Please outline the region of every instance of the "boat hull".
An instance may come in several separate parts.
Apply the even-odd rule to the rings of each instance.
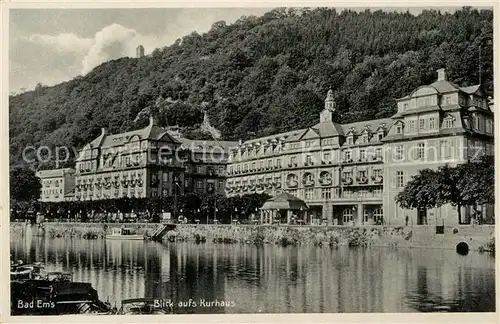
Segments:
[[[144,240],[145,238],[144,236],[140,235],[106,235],[106,239],[113,240]]]

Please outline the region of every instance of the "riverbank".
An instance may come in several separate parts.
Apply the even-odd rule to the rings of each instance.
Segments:
[[[459,243],[465,243],[470,250],[493,252],[495,248],[494,225],[479,225],[445,226],[441,235],[436,233],[436,226],[370,226],[356,227],[334,226],[236,225],[203,225],[179,224],[175,229],[164,233],[162,239],[163,243],[174,242],[194,242],[201,243],[205,242],[226,243],[257,244],[302,245],[327,246],[358,246],[413,247],[447,249],[455,249]],[[11,223],[11,235],[22,235],[26,234],[38,236],[96,239],[101,239],[111,232],[112,228],[125,227],[133,229],[140,235],[150,236],[160,224],[140,223],[121,224],[117,223],[64,223],[50,222],[41,227],[37,225],[27,226],[23,223]]]

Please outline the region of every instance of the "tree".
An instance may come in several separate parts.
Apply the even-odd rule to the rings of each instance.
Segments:
[[[459,177],[456,185],[457,189],[460,193],[460,198],[464,205],[472,206],[477,214],[479,205],[490,204],[495,204],[495,196],[494,179],[495,173],[494,168],[493,159],[484,158],[477,162],[473,162],[459,166],[460,170],[460,177]]]
[[[36,175],[34,171],[28,168],[15,168],[10,170],[10,197],[15,200],[22,201],[35,201],[40,198],[41,188],[42,186],[40,180]]]
[[[466,206],[472,206],[477,213],[479,205],[494,203],[494,167],[492,159],[486,157],[477,162],[470,162],[452,167],[447,164],[443,166],[439,167],[437,171],[426,169],[422,170],[409,181],[403,190],[394,198],[400,207],[406,209],[424,209],[437,208],[445,204],[450,204],[457,208],[458,218],[459,224],[461,221],[461,207]]]
[[[438,175],[436,171],[429,169],[422,170],[409,181],[401,192],[396,195],[395,200],[402,209],[425,209],[438,207],[442,202],[436,194],[439,186]]]

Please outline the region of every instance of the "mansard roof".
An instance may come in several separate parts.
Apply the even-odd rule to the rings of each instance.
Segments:
[[[180,142],[169,134],[166,130],[156,125],[151,118],[149,125],[141,129],[131,131],[117,134],[106,134],[104,129],[101,135],[86,145],[84,149],[100,147],[112,147],[119,146],[138,140],[161,140],[179,144]]]

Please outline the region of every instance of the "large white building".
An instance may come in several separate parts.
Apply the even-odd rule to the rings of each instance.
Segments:
[[[481,86],[461,87],[447,81],[444,69],[439,69],[436,82],[418,88],[406,97],[397,100],[398,112],[390,118],[343,124],[339,124],[332,120],[335,104],[332,91],[328,91],[324,108],[319,117],[319,123],[309,128],[283,133],[242,142],[230,151],[228,163],[228,176],[226,187],[229,196],[258,192],[265,192],[274,195],[283,190],[304,200],[310,207],[308,222],[347,225],[375,224],[404,225],[407,221],[412,224],[459,223],[457,212],[450,205],[436,210],[401,210],[394,201],[395,195],[403,189],[407,181],[420,170],[426,168],[435,168],[446,163],[464,163],[474,155],[474,150],[478,149],[480,154],[493,155],[493,113],[490,100]],[[469,210],[464,207],[460,223],[468,223]],[[493,210],[485,210],[483,214],[487,218]]]

